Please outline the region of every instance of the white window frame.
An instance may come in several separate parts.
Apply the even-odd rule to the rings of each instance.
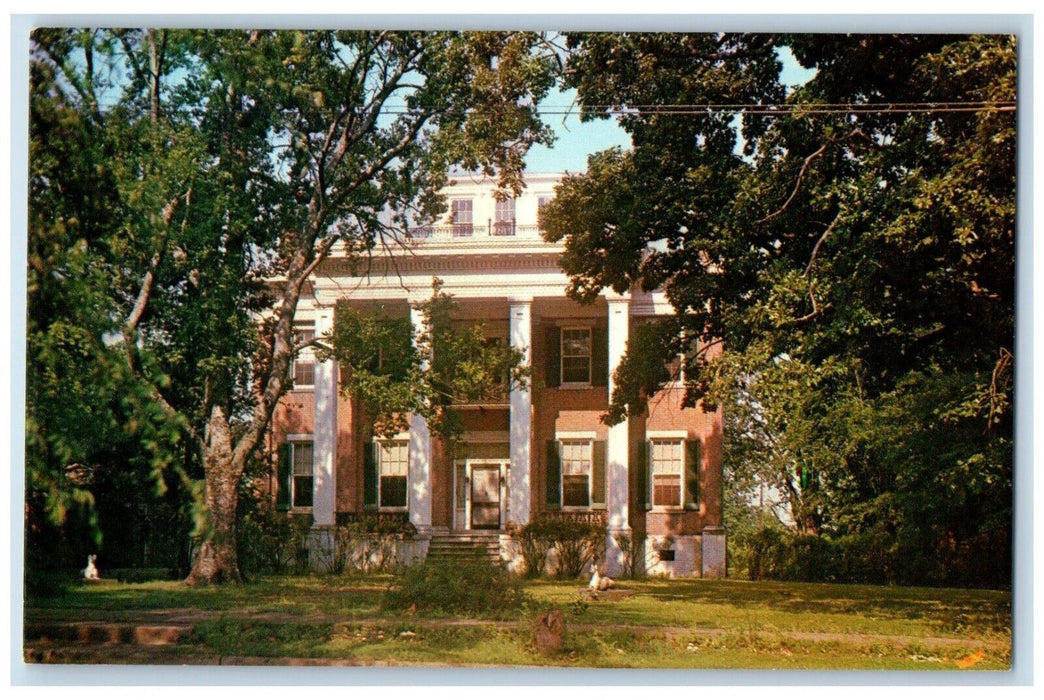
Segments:
[[[306,348],[295,354],[291,369],[291,375],[294,380],[294,390],[309,390],[314,389],[316,362],[312,348]],[[314,322],[310,321],[304,322],[296,322],[293,327],[293,342],[295,345],[306,340],[313,340],[315,337],[315,327]],[[312,383],[299,383],[296,381],[297,377],[297,369],[299,364],[311,364],[312,368]],[[301,334],[310,334],[311,337],[305,338],[300,337]]]
[[[450,221],[452,228],[452,235],[456,237],[469,237],[474,235],[474,199],[464,197],[451,199],[450,204]],[[468,215],[468,220],[464,221],[458,220],[458,213],[466,211]],[[457,204],[467,202],[467,207],[458,209]],[[466,233],[463,227],[467,227]]]
[[[314,439],[312,435],[288,436],[287,443],[289,447],[289,467],[290,471],[289,480],[289,507],[292,512],[312,512],[313,505],[303,506],[297,504],[297,480],[298,476],[304,477],[304,474],[299,475],[296,470],[297,451],[299,447],[307,445],[312,452],[312,459],[310,476],[308,476],[312,481],[312,487],[311,500],[314,505],[315,464]]]
[[[380,512],[404,512],[408,510],[409,504],[409,439],[394,438],[385,440],[375,440],[374,442],[377,446],[377,507]],[[383,478],[406,478],[405,501],[404,505],[382,505]],[[405,447],[405,474],[385,474],[385,446]]]
[[[503,232],[500,231],[506,224],[512,224],[516,221],[517,213],[517,203],[515,198],[508,198],[503,200],[494,200],[493,234],[501,236],[514,234],[514,230]],[[509,214],[509,218],[501,218]]]
[[[649,480],[649,501],[654,511],[681,511],[685,510],[686,486],[686,470],[688,457],[685,435],[663,434],[658,435],[650,434],[647,439],[649,453],[648,458]],[[656,469],[655,446],[659,445],[676,445],[680,451],[680,457],[677,475],[679,494],[678,502],[673,504],[657,504],[655,492],[656,482]],[[670,472],[660,472],[660,474],[670,474]]]
[[[593,493],[594,471],[594,437],[567,436],[562,435],[557,438],[559,457],[559,502],[561,511],[574,511],[585,512],[594,510]],[[566,505],[564,484],[566,476],[566,464],[565,449],[567,445],[572,446],[585,447],[587,452],[586,457],[587,495],[587,505]]]
[[[593,369],[593,328],[588,325],[568,325],[560,327],[559,336],[559,353],[560,387],[592,387]],[[566,355],[565,351],[566,333],[572,331],[585,331],[587,335],[588,346],[587,361],[587,379],[583,381],[566,380],[565,376],[566,368]],[[584,357],[581,355],[572,355],[569,357]]]

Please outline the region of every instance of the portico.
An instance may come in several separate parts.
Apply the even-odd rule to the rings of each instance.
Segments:
[[[701,498],[720,489],[720,415],[680,406],[681,393],[671,390],[655,397],[646,414],[609,427],[602,421],[613,387],[613,374],[624,356],[634,324],[673,311],[660,293],[608,293],[584,306],[563,295],[567,281],[558,264],[562,246],[541,240],[532,224],[520,220],[509,235],[492,227],[462,236],[457,228],[431,234],[411,244],[409,254],[390,258],[376,257],[364,275],[336,253],[322,265],[298,314],[303,324],[311,321],[318,336],[331,327],[338,303],[368,307],[377,305],[410,322],[416,333],[424,330],[425,320],[417,305],[430,297],[434,277],[458,305],[452,320],[463,325],[481,323],[488,338],[519,348],[532,375],[524,386],[515,386],[500,400],[458,406],[465,432],[451,441],[433,434],[422,415],[411,415],[406,432],[389,438],[376,434],[360,406],[340,391],[337,367],[330,360],[315,366],[314,384],[300,394],[304,406],[311,391],[314,449],[314,493],[310,510],[316,526],[329,526],[347,517],[399,518],[411,524],[420,543],[454,533],[508,533],[538,518],[569,518],[602,524],[607,538],[599,563],[608,576],[620,574],[635,550],[622,544],[638,540],[667,553],[673,541],[688,552],[699,550],[703,527],[716,527],[713,551],[722,548],[720,505]],[[650,464],[650,441],[669,434],[681,444],[699,442],[703,447],[678,475],[673,493],[685,493],[675,505],[655,506],[648,482],[655,467],[659,485],[674,468],[671,464]],[[676,568],[662,564],[671,575],[700,574],[700,555],[683,553]],[[698,493],[681,482],[691,470],[706,484]],[[298,441],[308,438],[307,424],[293,432]],[[654,454],[682,454],[668,445]]]

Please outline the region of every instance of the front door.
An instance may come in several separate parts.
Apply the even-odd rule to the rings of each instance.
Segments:
[[[470,514],[471,520],[470,529],[499,529],[501,517],[501,503],[500,464],[488,465],[472,465],[470,484],[470,499],[471,503]]]

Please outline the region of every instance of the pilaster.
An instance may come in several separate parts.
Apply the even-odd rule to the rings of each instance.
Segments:
[[[525,388],[512,387],[509,399],[509,432],[510,454],[508,521],[520,526],[529,522],[531,510],[531,450],[532,400],[531,387],[528,383]],[[509,340],[512,346],[523,352],[523,365],[531,366],[532,323],[531,316],[531,298],[511,299],[509,315]]]
[[[335,521],[335,467],[337,447],[337,366],[335,359],[315,363],[314,398],[315,404],[313,441],[314,445],[313,517],[315,526],[332,526]],[[332,307],[316,309],[315,328],[316,337],[324,337],[332,332],[334,311]]]
[[[630,537],[628,472],[629,466],[629,420],[625,418],[621,423],[609,427],[607,445],[606,464],[608,525],[606,542],[605,571],[606,575],[618,575],[622,572],[625,555],[618,540],[619,536]],[[630,296],[613,296],[608,298],[608,327],[609,393],[610,399],[615,388],[613,376],[626,351],[629,334]]]
[[[432,514],[432,481],[431,476],[432,444],[430,432],[426,419],[421,415],[415,413],[410,416],[408,482],[409,486],[408,499],[409,519],[421,537],[429,537],[431,532]],[[427,327],[427,321],[423,313],[415,305],[411,304],[411,318],[415,335],[425,332]]]

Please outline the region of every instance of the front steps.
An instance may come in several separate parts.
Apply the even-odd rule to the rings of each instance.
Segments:
[[[495,563],[500,563],[500,534],[496,531],[472,531],[443,534],[433,534],[428,547],[428,558],[446,560],[470,558],[476,555]]]

